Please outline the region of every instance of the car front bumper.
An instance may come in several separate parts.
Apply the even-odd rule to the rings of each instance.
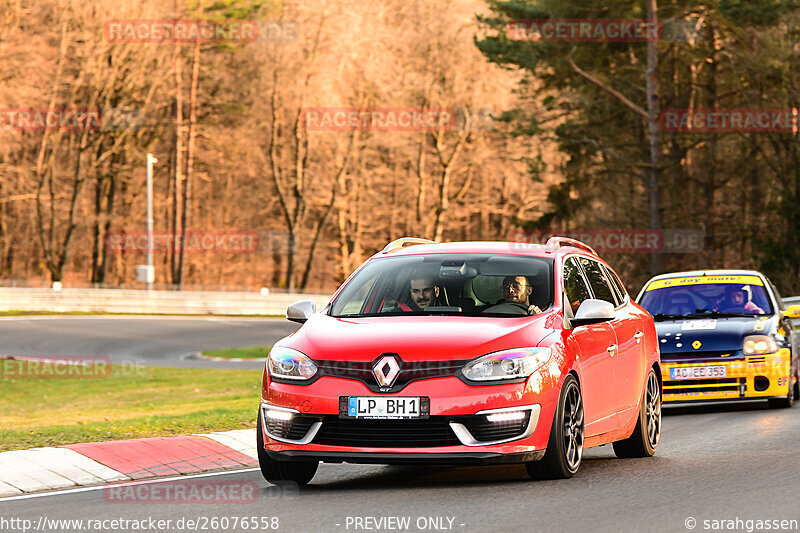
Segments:
[[[789,349],[780,349],[777,353],[755,356],[740,357],[732,360],[699,361],[693,362],[683,361],[679,363],[662,360],[663,402],[680,402],[774,398],[784,398],[788,395],[789,387],[793,385],[791,373],[791,355]],[[671,379],[671,369],[705,367],[725,367],[725,377],[697,379]]]
[[[454,376],[421,380],[410,383],[401,391],[390,396],[417,396],[430,398],[430,416],[422,419],[354,419],[340,415],[340,400],[347,397],[382,396],[372,392],[360,381],[324,376],[308,386],[268,382],[262,392],[261,415],[265,449],[273,459],[291,461],[314,460],[338,462],[393,464],[402,463],[461,464],[483,464],[532,461],[541,458],[545,451],[559,391],[533,392],[530,382],[475,386],[469,385]],[[524,412],[523,420],[491,422],[487,415],[510,412]]]

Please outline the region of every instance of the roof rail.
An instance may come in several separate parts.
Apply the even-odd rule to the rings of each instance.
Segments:
[[[598,255],[594,249],[588,245],[578,240],[565,237],[554,236],[547,239],[545,251],[547,253],[552,253],[563,246],[570,246],[583,249],[595,255]]]
[[[404,247],[408,245],[429,244],[436,244],[436,242],[426,239],[410,237],[402,237],[391,242],[383,249],[381,253],[389,253],[395,251]]]

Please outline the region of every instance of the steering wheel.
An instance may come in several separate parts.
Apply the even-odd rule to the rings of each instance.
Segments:
[[[485,309],[484,313],[501,313],[508,314],[528,315],[528,306],[519,302],[503,302]]]

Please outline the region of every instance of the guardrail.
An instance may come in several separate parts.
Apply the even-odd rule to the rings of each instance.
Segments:
[[[86,312],[166,314],[284,315],[289,304],[299,300],[312,299],[319,309],[329,301],[331,295],[287,293],[209,292],[185,292],[179,291],[103,289],[63,289],[59,290],[31,288],[0,288],[0,311]]]

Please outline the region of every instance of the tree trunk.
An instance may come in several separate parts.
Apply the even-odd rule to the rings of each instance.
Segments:
[[[183,91],[181,45],[176,42],[173,55],[175,84],[175,116],[176,120],[175,133],[175,145],[174,176],[172,226],[172,248],[170,252],[173,288],[178,291],[182,285],[181,272],[181,263],[183,255],[183,244],[179,242],[179,234],[184,235],[184,230],[179,224],[182,219],[180,215],[180,206],[184,164],[183,159],[184,154],[183,141]],[[177,0],[175,4],[176,19],[180,13]]]
[[[662,216],[660,204],[660,158],[661,154],[658,89],[658,56],[657,41],[653,39],[648,39],[647,46],[646,96],[647,100],[647,117],[650,151],[650,169],[648,183],[648,205],[650,225],[650,230],[657,232],[663,232]],[[663,256],[659,253],[651,253],[651,274],[656,275],[664,271]],[[657,0],[646,0],[647,20],[653,22],[657,20]]]
[[[183,192],[181,215],[181,242],[185,244],[187,227],[189,223],[189,214],[192,191],[193,162],[196,137],[197,105],[197,100],[200,68],[201,48],[199,37],[195,42],[192,64],[192,68],[190,92],[188,136],[186,158],[185,181]],[[178,284],[182,283],[184,270],[185,246],[181,246],[178,264]],[[198,15],[203,13],[203,0],[199,0]]]

